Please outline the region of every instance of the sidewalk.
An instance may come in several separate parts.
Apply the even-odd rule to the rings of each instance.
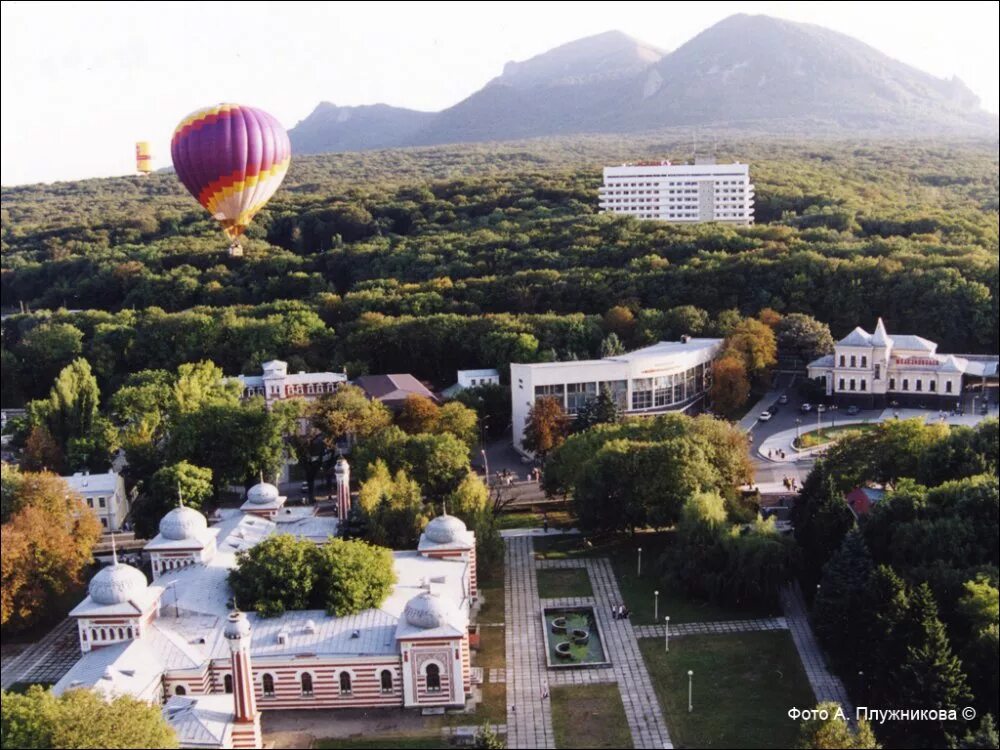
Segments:
[[[744,432],[748,432],[757,423],[760,413],[768,409],[787,391],[794,385],[796,375],[779,374],[777,378],[777,385],[766,393],[760,400],[753,405],[742,419],[737,424],[738,428]]]

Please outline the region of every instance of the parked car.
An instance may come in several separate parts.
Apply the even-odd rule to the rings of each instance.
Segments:
[[[820,413],[824,413],[827,411],[827,407],[823,404],[819,404],[816,408],[816,411]]]
[[[846,413],[851,416],[857,415],[859,412],[859,408],[855,405],[851,405],[847,407]]]
[[[764,411],[759,415],[758,420],[764,422],[769,421],[772,417],[772,413],[769,411]]]
[[[810,412],[813,408],[811,404],[807,403],[803,403],[800,408],[801,412],[806,413]]]
[[[789,398],[786,394],[782,394],[779,398],[779,403],[782,404],[787,404],[789,400]]]
[[[778,404],[773,404],[768,410],[771,414],[772,416],[776,414],[780,411],[780,408]]]

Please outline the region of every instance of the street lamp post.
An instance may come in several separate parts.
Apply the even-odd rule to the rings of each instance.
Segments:
[[[669,654],[669,629],[670,617],[666,615],[665,620],[665,651]]]
[[[689,713],[693,711],[692,692],[692,686],[693,670],[688,670],[689,684],[689,694],[688,709]]]
[[[485,479],[485,483],[488,488],[490,484],[490,476],[488,462],[487,454],[484,448],[480,450],[484,461]]]
[[[638,548],[637,569],[637,577],[641,577],[641,560],[642,548],[640,547]]]
[[[801,418],[796,418],[796,435],[797,441],[800,437],[800,430],[801,422],[802,422]]]
[[[658,620],[658,597],[659,593],[657,589],[654,592],[654,622]]]

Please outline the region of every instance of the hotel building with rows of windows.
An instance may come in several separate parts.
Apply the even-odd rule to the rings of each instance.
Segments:
[[[692,223],[715,222],[742,225],[753,224],[754,186],[750,181],[748,164],[716,164],[712,158],[696,158],[694,165],[674,164],[669,162],[639,163],[603,168],[603,184],[599,189],[599,207],[604,212],[628,215],[642,219],[654,219],[674,223]]]
[[[864,408],[884,408],[895,405],[937,408],[952,408],[958,405],[963,388],[970,383],[981,385],[997,377],[997,356],[938,354],[936,343],[915,335],[889,335],[880,317],[872,334],[859,327],[835,344],[834,353],[815,360],[808,367],[808,377],[823,383],[825,394],[839,404],[854,405]]]
[[[607,388],[625,415],[645,415],[687,409],[702,400],[711,383],[711,363],[721,352],[723,339],[684,337],[677,342],[661,342],[623,355],[594,360],[517,364],[511,364],[511,383],[513,442],[518,451],[527,454],[523,446],[524,432],[530,410],[537,399],[547,396],[554,397],[572,418],[588,401],[596,398],[602,388]]]

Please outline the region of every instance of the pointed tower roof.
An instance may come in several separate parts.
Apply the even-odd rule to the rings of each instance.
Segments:
[[[872,345],[878,347],[886,347],[891,345],[892,341],[888,335],[881,317],[879,316],[876,327],[871,340]]]

